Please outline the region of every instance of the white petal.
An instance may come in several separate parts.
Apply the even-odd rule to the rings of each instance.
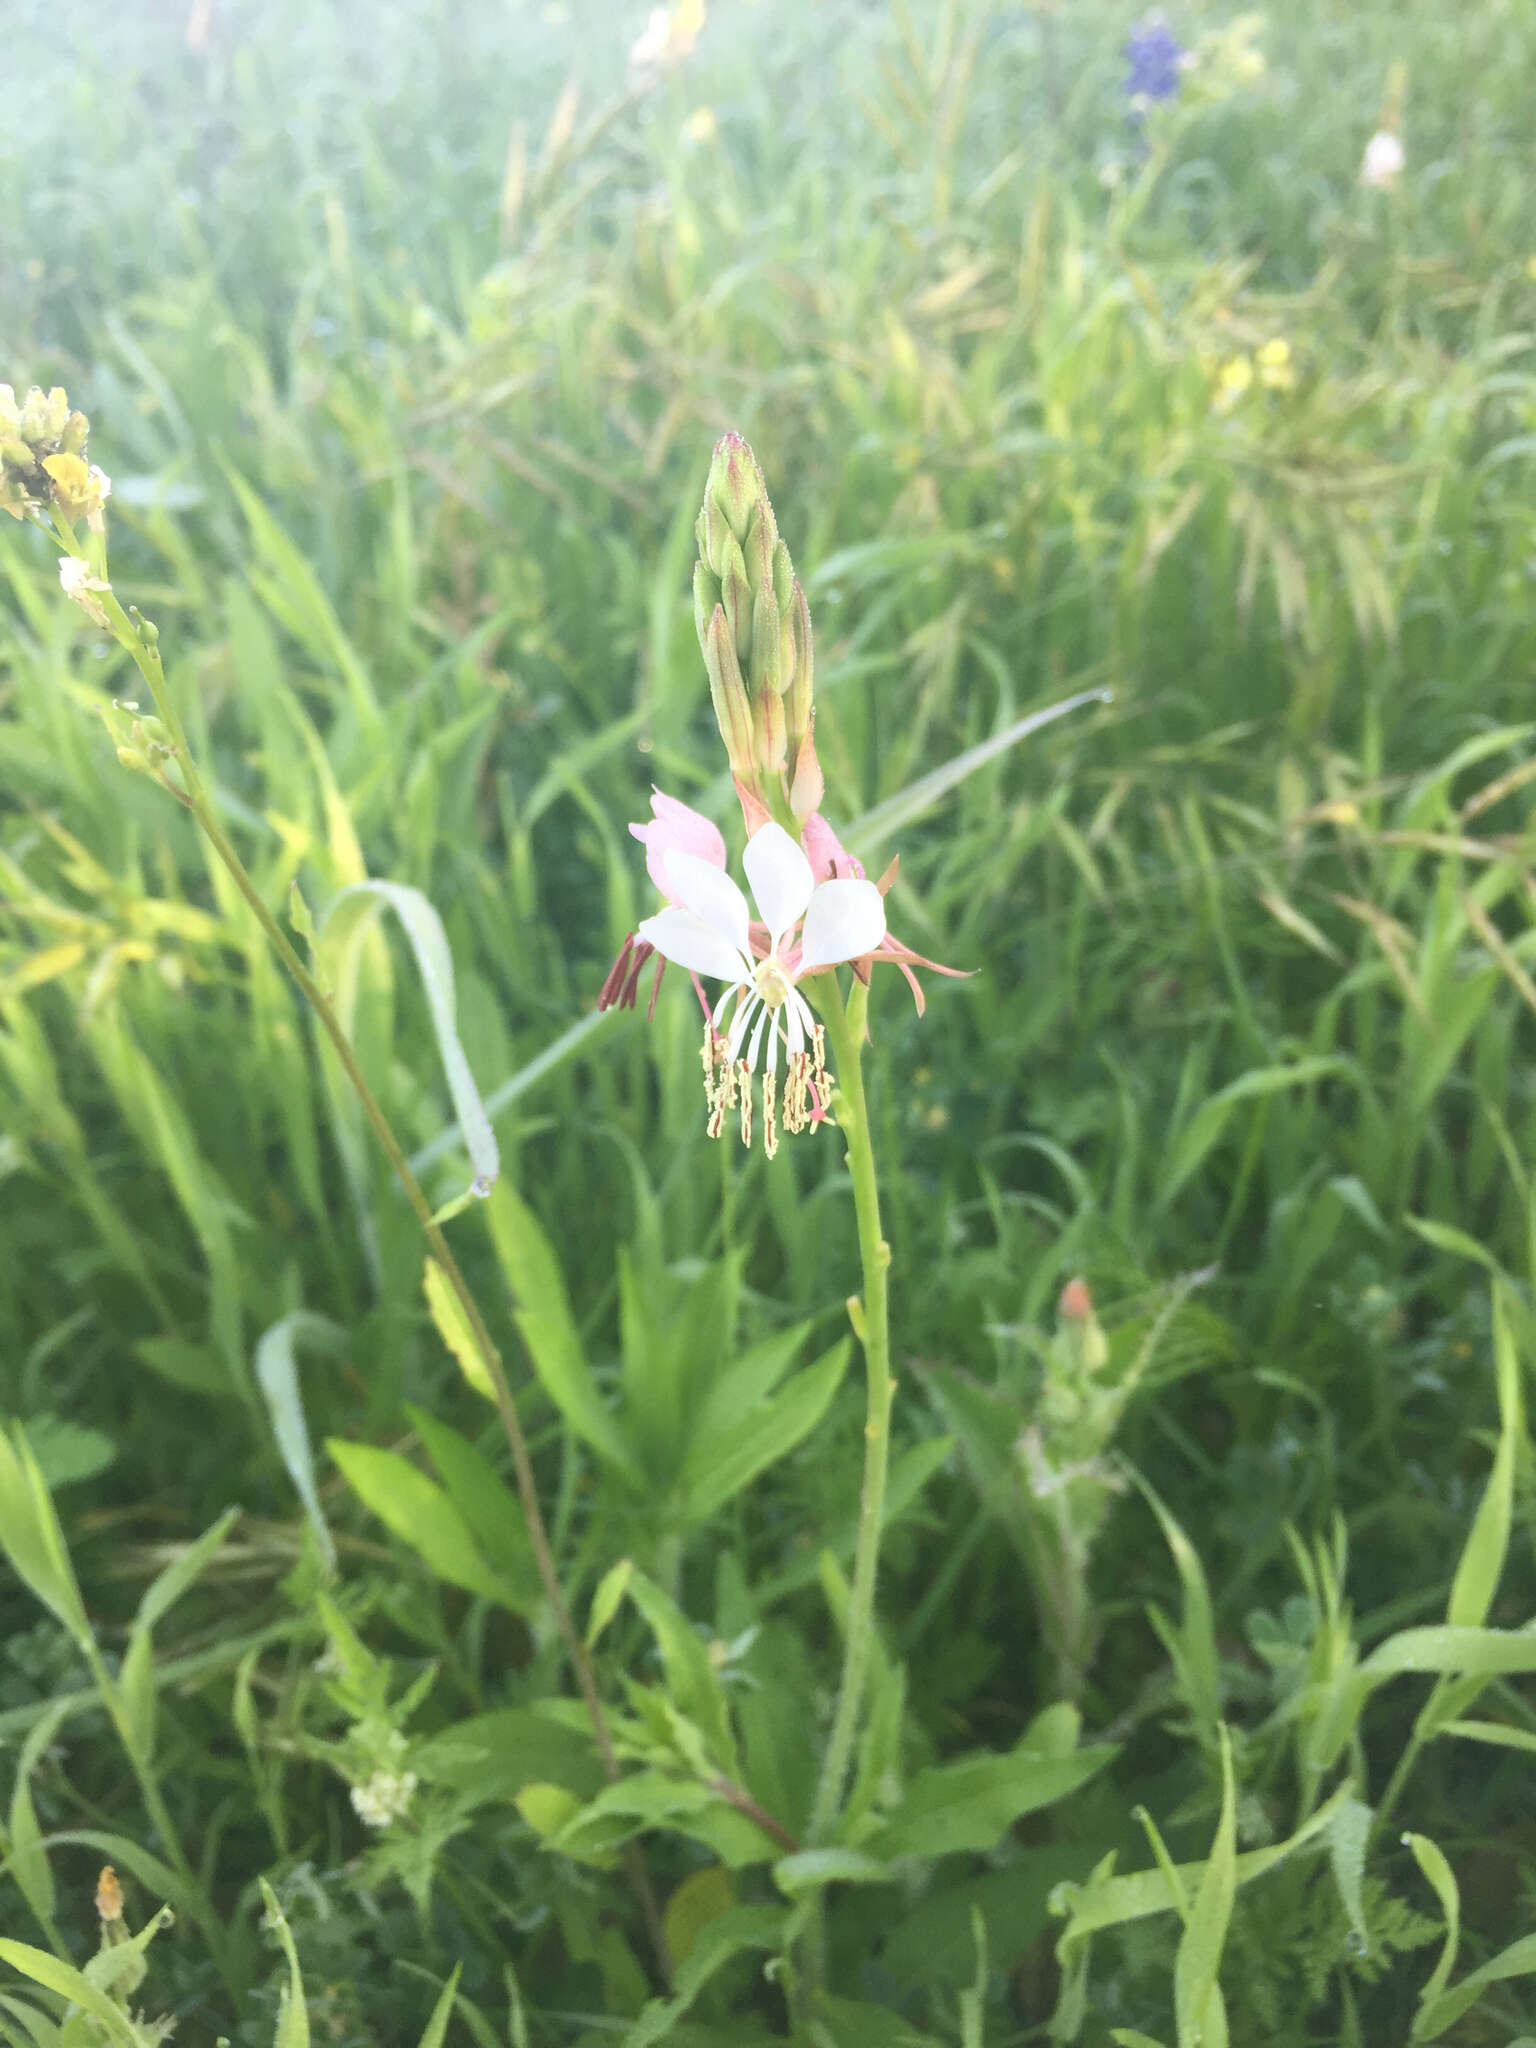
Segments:
[[[666,875],[674,901],[693,914],[743,955],[747,953],[750,912],[745,898],[731,877],[708,861],[686,852],[670,851],[666,860]]]
[[[668,960],[688,970],[735,983],[741,981],[745,972],[750,972],[740,951],[694,912],[670,906],[638,925],[637,936]]]
[[[762,918],[769,931],[774,952],[778,950],[782,937],[795,925],[811,900],[815,878],[806,855],[785,829],[771,820],[754,834],[744,851],[743,864]]]
[[[866,956],[880,944],[887,930],[882,896],[875,884],[867,880],[835,879],[819,884],[812,895],[802,935],[800,974]]]

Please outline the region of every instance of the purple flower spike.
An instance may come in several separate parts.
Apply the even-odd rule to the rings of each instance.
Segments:
[[[1126,95],[1135,103],[1163,101],[1175,97],[1179,91],[1185,53],[1160,11],[1146,16],[1132,28],[1125,45],[1128,70],[1125,82]]]

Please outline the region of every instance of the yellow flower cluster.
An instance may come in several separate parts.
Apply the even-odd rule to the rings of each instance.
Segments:
[[[1201,365],[1214,387],[1213,404],[1218,411],[1229,411],[1257,384],[1261,389],[1288,393],[1296,388],[1296,373],[1289,342],[1277,336],[1251,353],[1243,352],[1224,358],[1202,351]]]
[[[84,459],[90,423],[82,412],[71,411],[65,391],[57,387],[47,393],[34,386],[19,403],[12,386],[0,383],[0,508],[19,519],[52,506],[71,524],[83,517],[94,532],[101,532],[103,508],[111,488],[109,479]]]

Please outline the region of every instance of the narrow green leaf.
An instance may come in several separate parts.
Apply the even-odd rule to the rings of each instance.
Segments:
[[[292,1934],[272,1889],[264,1877],[257,1880],[266,1910],[266,1925],[277,1934],[288,1964],[288,1981],[281,1991],[278,2021],[272,2048],[310,2048],[311,2033],[301,1970]]]
[[[633,1560],[625,1557],[609,1568],[599,1583],[592,1600],[585,1640],[588,1650],[594,1647],[622,1603],[634,1570]]]
[[[1363,1902],[1363,1878],[1373,1810],[1359,1800],[1349,1799],[1335,1813],[1328,1830],[1329,1855],[1336,1885],[1362,1956],[1369,1954],[1369,1934]]]
[[[1444,1991],[1454,1965],[1459,1946],[1460,1916],[1459,1888],[1445,1855],[1429,1837],[1407,1832],[1403,1839],[1438,1898],[1445,1920],[1446,1938],[1434,1971],[1421,1992],[1419,2021]],[[1420,2038],[1416,2021],[1413,2038]]]
[[[1111,1875],[1106,1863],[1088,1884],[1062,1886],[1055,1906],[1068,1920],[1058,1946],[1058,1955],[1065,1969],[1078,1945],[1099,1930],[1175,1909],[1163,1871],[1155,1869],[1119,1876]],[[1240,1886],[1264,1874],[1328,1827],[1336,1811],[1352,1794],[1352,1788],[1345,1783],[1283,1843],[1241,1854],[1236,1859],[1237,1882]],[[1205,1863],[1199,1862],[1175,1866],[1185,1892],[1204,1880]]]
[[[444,1985],[417,2048],[442,2048],[452,2012],[463,1964],[458,1963]]]
[[[1201,1559],[1176,1519],[1147,1482],[1133,1470],[1132,1477],[1154,1511],[1178,1572],[1183,1599],[1183,1615],[1176,1635],[1170,1630],[1160,1630],[1175,1662],[1184,1699],[1201,1738],[1210,1747],[1215,1747],[1221,1706],[1220,1668],[1213,1605]]]
[[[444,1344],[459,1365],[467,1384],[488,1401],[495,1402],[495,1389],[486,1363],[465,1310],[438,1262],[429,1256],[425,1261],[424,1289],[431,1319]]]
[[[798,1851],[779,1859],[773,1866],[774,1880],[787,1897],[796,1898],[834,1883],[897,1883],[902,1875],[899,1866],[852,1848],[832,1846]]]
[[[1228,2024],[1217,1978],[1236,1895],[1236,1798],[1230,1736],[1224,1723],[1219,1729],[1222,1782],[1222,1805],[1212,1849],[1175,1957],[1174,1985],[1178,2048],[1226,2048]]]
[[[320,954],[339,991],[355,981],[357,953],[363,936],[382,907],[393,909],[410,941],[427,1001],[438,1051],[463,1140],[473,1166],[475,1194],[488,1195],[499,1175],[499,1154],[496,1140],[457,1032],[454,975],[450,950],[438,914],[422,892],[399,883],[369,880],[344,888],[331,903],[321,926]]]
[[[709,1745],[713,1762],[733,1779],[740,1775],[726,1695],[703,1640],[670,1597],[638,1570],[630,1576],[626,1591],[653,1631],[661,1654],[670,1698],[681,1713],[697,1723]]]
[[[335,1547],[320,1502],[314,1461],[298,1373],[297,1353],[301,1346],[334,1358],[346,1348],[346,1333],[340,1326],[312,1312],[297,1309],[267,1329],[257,1343],[254,1364],[255,1375],[268,1410],[277,1447],[303,1507],[327,1574],[335,1573]]]
[[[31,1773],[64,1717],[62,1711],[55,1709],[32,1731],[18,1758],[9,1815],[9,1870],[35,1917],[52,1940],[57,1900],[56,1887],[30,1791]]]
[[[869,1855],[888,1861],[907,1855],[934,1856],[970,1851],[980,1854],[994,1849],[1018,1818],[1065,1798],[1108,1765],[1119,1752],[1116,1745],[1102,1743],[1064,1754],[1020,1747],[1009,1753],[972,1755],[916,1772],[899,1807],[860,1844]]]
[[[1492,1295],[1492,1323],[1501,1431],[1493,1466],[1454,1576],[1447,1609],[1447,1623],[1454,1626],[1479,1626],[1486,1621],[1506,1560],[1511,1530],[1516,1466],[1524,1431],[1519,1366],[1514,1340],[1507,1283],[1496,1278]]]
[[[0,1542],[18,1576],[64,1625],[78,1645],[89,1645],[93,1641],[79,1590],[51,1499],[20,1423],[10,1435],[0,1428]]]
[[[769,1466],[788,1454],[814,1430],[829,1406],[853,1353],[851,1339],[843,1338],[811,1366],[794,1376],[781,1390],[729,1428],[718,1433],[693,1438],[681,1476],[687,1522],[705,1522]]]
[[[484,1455],[465,1437],[417,1405],[407,1403],[405,1411],[439,1473],[450,1498],[488,1562],[518,1594],[522,1613],[534,1613],[544,1596],[521,1504]]]
[[[520,1595],[485,1561],[462,1515],[448,1495],[405,1458],[381,1448],[331,1439],[326,1447],[345,1478],[370,1510],[419,1554],[437,1576],[472,1593],[519,1611]]]
[[[139,1626],[151,1631],[204,1572],[222,1547],[231,1529],[241,1516],[240,1507],[230,1507],[177,1557],[167,1564],[151,1583],[140,1600],[136,1620]]]
[[[1431,2002],[1422,2002],[1411,2037],[1414,2042],[1437,2040],[1473,2005],[1489,1985],[1516,1977],[1536,1974],[1536,1934],[1519,1939]],[[1509,2044],[1509,2048],[1536,2048],[1530,2036],[1523,2036]]]
[[[1404,1672],[1451,1675],[1492,1676],[1536,1670],[1536,1629],[1508,1631],[1466,1626],[1439,1625],[1414,1628],[1398,1632],[1376,1647],[1360,1666],[1360,1676],[1372,1684]]]
[[[1409,1228],[1435,1248],[1476,1263],[1492,1273],[1498,1274],[1497,1262],[1485,1247],[1467,1232],[1455,1226],[1431,1219],[1408,1216],[1403,1219]]]
[[[1251,1070],[1200,1104],[1174,1143],[1159,1178],[1158,1198],[1164,1206],[1174,1199],[1222,1137],[1233,1111],[1241,1104],[1352,1072],[1349,1061],[1330,1055],[1305,1058],[1292,1063]]]
[[[504,1183],[496,1188],[486,1206],[493,1243],[514,1297],[516,1319],[540,1381],[570,1426],[595,1452],[639,1490],[645,1487],[644,1475],[615,1418],[601,1396],[585,1356],[560,1267],[548,1238],[531,1209]]]
[[[118,1680],[119,1695],[134,1754],[142,1764],[153,1759],[156,1735],[156,1685],[151,1634],[141,1619],[132,1629]]]
[[[1085,705],[1111,703],[1113,694],[1109,688],[1092,688],[1021,717],[1002,730],[932,770],[855,819],[846,829],[847,842],[862,852],[873,848],[925,813],[970,776],[1043,727]],[[822,575],[828,574],[830,564],[822,564]]]
[[[0,1960],[87,2012],[105,2028],[109,2039],[125,2048],[137,2048],[137,2034],[120,2008],[95,1987],[80,1971],[43,1950],[10,1939],[0,1938]]]

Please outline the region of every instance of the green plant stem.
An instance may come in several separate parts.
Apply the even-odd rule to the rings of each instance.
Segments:
[[[889,1343],[888,1288],[890,1249],[882,1233],[877,1175],[862,1070],[862,1053],[869,989],[855,978],[845,1009],[839,992],[825,1003],[824,1012],[836,1079],[836,1109],[853,1184],[863,1284],[862,1297],[849,1302],[850,1314],[864,1350],[867,1393],[864,1464],[852,1589],[846,1623],[843,1668],[833,1721],[807,1836],[812,1845],[823,1843],[841,1808],[871,1663],[878,1557],[889,1457],[889,1422],[893,1393]]]
[[[540,1506],[527,1443],[501,1357],[470,1288],[389,1121],[373,1093],[328,994],[308,968],[264,900],[220,822],[200,776],[165,680],[155,633],[131,618],[110,590],[99,594],[117,639],[133,659],[151,694],[185,788],[165,783],[191,811],[281,961],[315,1013],[420,1224],[424,1236],[465,1317],[493,1389],[495,1404],[511,1453],[516,1483],[540,1579],[571,1661],[608,1780],[619,1777],[618,1763],[588,1652],[574,1624],[560,1581]],[[638,1854],[625,1859],[663,1976],[670,1977],[659,1906]]]
[[[82,1639],[79,1645],[92,1674],[98,1698],[105,1705],[140,1790],[148,1818],[160,1837],[167,1858],[185,1888],[189,1914],[200,1926],[222,1971],[226,1949],[225,1931],[200,1878],[193,1869],[177,1827],[164,1800],[149,1757],[143,1753],[124,1705],[121,1690],[110,1674],[93,1639]]]

